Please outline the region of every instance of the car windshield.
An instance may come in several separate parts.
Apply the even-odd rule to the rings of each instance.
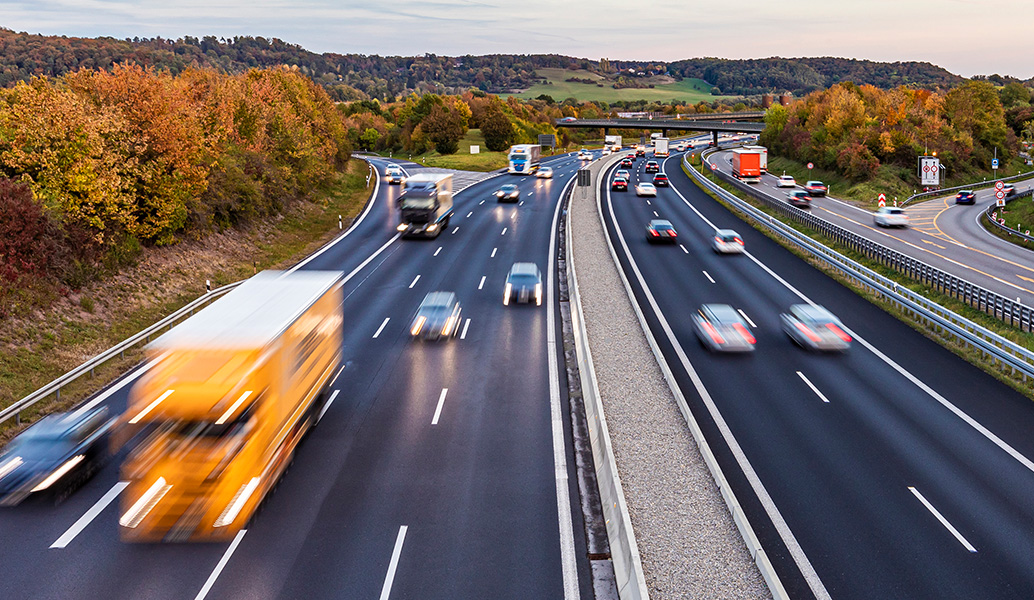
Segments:
[[[517,189],[516,185],[512,184],[506,184],[506,185],[501,186],[500,191],[507,192],[511,192],[516,190]]]
[[[718,322],[732,324],[740,322],[740,317],[733,308],[727,305],[710,305],[708,308],[712,320]]]
[[[435,197],[434,190],[412,189],[405,192],[401,199],[401,207],[404,209],[427,209],[434,208],[436,199]]]
[[[515,285],[529,286],[539,283],[538,277],[533,274],[523,273],[518,273],[512,274],[508,277],[508,282]]]
[[[886,214],[896,215],[900,215],[904,213],[903,209],[897,208],[888,208],[890,207],[883,209],[884,210]]]
[[[791,309],[791,313],[800,320],[812,322],[825,323],[835,321],[832,316],[828,311],[821,307],[809,305],[794,305]]]
[[[645,189],[648,189],[653,187],[653,185],[649,183],[640,183],[639,186]]]
[[[661,231],[673,230],[673,226],[668,223],[655,223],[651,226],[656,230]]]
[[[735,242],[737,238],[737,235],[733,233],[725,233],[723,234],[719,234],[720,239],[724,242]]]

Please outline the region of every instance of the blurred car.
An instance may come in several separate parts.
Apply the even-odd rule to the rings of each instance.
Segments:
[[[685,142],[677,142],[674,147],[676,152],[681,152],[686,150],[687,146]]]
[[[541,272],[535,263],[527,262],[515,262],[508,273],[504,289],[503,305],[507,305],[511,302],[527,303],[534,302],[537,306],[542,304],[543,289]]]
[[[793,176],[783,175],[778,178],[777,187],[796,187],[796,183]]]
[[[405,181],[405,177],[404,173],[401,168],[397,168],[392,169],[390,168],[386,170],[386,177],[390,185],[391,184],[403,184]]]
[[[812,196],[825,196],[827,192],[827,186],[820,181],[813,180],[811,181],[807,181],[803,188]]]
[[[715,143],[713,140],[708,142],[708,148],[710,148],[715,147]]]
[[[57,413],[46,416],[13,439],[0,454],[0,505],[16,505],[31,496],[48,497],[56,503],[61,501],[95,474],[109,457],[109,440],[113,423],[105,406],[83,412]]]
[[[626,158],[622,159],[620,163],[621,168],[622,167],[632,167],[633,165],[633,159],[626,157]]]
[[[635,156],[638,157],[645,157],[645,149],[641,147],[637,147],[635,152]]]
[[[628,155],[625,157],[632,161],[634,162],[637,160],[637,156],[636,153],[632,153]]]
[[[650,220],[646,228],[646,236],[647,242],[652,243],[664,242],[673,243],[677,243],[677,233],[670,221],[660,219]]]
[[[842,323],[831,313],[822,306],[808,304],[795,304],[790,306],[788,312],[780,315],[783,331],[797,344],[806,349],[825,351],[844,351],[848,349],[852,340],[851,336],[844,331]]]
[[[725,229],[718,229],[715,233],[712,243],[712,249],[717,253],[725,254],[726,253],[742,253],[744,250],[744,243],[738,233],[733,230]]]
[[[794,206],[802,208],[810,208],[811,197],[808,192],[801,190],[794,190],[786,193],[787,202]]]
[[[536,173],[536,178],[553,178],[553,171],[551,167],[542,166]]]
[[[972,190],[960,190],[955,197],[955,204],[975,204],[976,198],[976,193]]]
[[[401,169],[400,165],[399,165],[395,163],[388,163],[385,168],[387,169],[385,170]]]
[[[565,117],[559,120],[562,122],[572,122],[578,120],[574,117],[572,117],[568,116],[570,117]]]
[[[421,337],[428,340],[438,339],[442,337],[454,337],[458,333],[461,316],[461,308],[454,292],[437,291],[428,293],[419,306],[412,323],[410,332],[413,337]]]
[[[755,349],[756,339],[750,332],[746,322],[737,311],[727,304],[703,304],[693,317],[696,333],[702,345],[709,350],[715,352],[749,352]]]
[[[898,227],[907,228],[910,222],[904,210],[898,207],[880,207],[874,214],[874,224],[881,227]]]
[[[664,173],[657,173],[653,178],[653,183],[655,186],[668,187],[671,185],[666,174]]]
[[[615,172],[615,177],[620,177],[626,179],[630,179],[630,172],[624,169],[620,169]]]
[[[640,182],[635,186],[636,196],[656,196],[657,192],[656,187],[652,183],[646,182]]]
[[[628,185],[628,180],[623,177],[617,176],[612,180],[611,189],[617,191],[627,191]]]
[[[1004,192],[1006,197],[1012,197],[1016,192],[1015,185],[1006,183],[1008,184],[1004,184],[1002,191]]]
[[[580,150],[577,155],[578,159],[583,160],[592,160],[592,153],[584,150]]]
[[[517,185],[513,184],[503,184],[494,194],[499,202],[515,202],[519,201],[520,195],[520,191]]]
[[[611,154],[611,149],[605,146],[602,150],[601,152],[601,156],[607,156]]]
[[[656,173],[660,171],[660,167],[657,161],[651,160],[646,163],[644,170],[645,173]]]

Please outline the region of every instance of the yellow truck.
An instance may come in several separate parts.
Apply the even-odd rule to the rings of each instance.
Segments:
[[[265,272],[258,274],[148,345],[146,352],[152,366],[132,388],[123,422],[143,438],[122,464],[122,479],[130,484],[121,494],[120,529],[123,541],[217,541],[231,539],[244,526],[287,467],[301,438],[318,418],[328,387],[341,361],[343,316],[340,272]]]

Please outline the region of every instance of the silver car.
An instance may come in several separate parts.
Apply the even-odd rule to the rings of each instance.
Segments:
[[[521,303],[529,303],[533,302],[537,305],[542,305],[543,289],[541,273],[535,263],[525,262],[515,262],[508,273],[504,289],[503,305],[508,305],[511,301]]]
[[[715,233],[712,243],[712,249],[717,253],[723,254],[730,253],[742,253],[744,250],[744,244],[741,237],[734,230],[724,229],[718,229]]]
[[[755,349],[756,339],[750,332],[747,324],[740,314],[731,306],[724,304],[704,304],[693,317],[696,333],[702,345],[712,352],[749,352]]]
[[[909,219],[905,213],[904,209],[897,207],[880,207],[874,214],[874,224],[881,227],[900,227],[905,228],[909,227],[910,223]]]
[[[454,292],[436,291],[427,294],[420,305],[412,323],[410,332],[413,337],[431,340],[456,336],[459,330],[461,318],[461,308]]]
[[[853,338],[843,329],[842,323],[831,313],[823,307],[817,305],[803,304],[791,305],[788,312],[780,315],[782,329],[796,344],[806,349],[821,351],[847,351]]]

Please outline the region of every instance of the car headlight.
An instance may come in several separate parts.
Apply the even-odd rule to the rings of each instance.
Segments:
[[[416,319],[411,329],[411,334],[414,336],[419,335],[426,321],[426,317],[421,316]]]
[[[84,460],[85,455],[78,455],[67,461],[54,471],[30,491],[34,493],[45,490],[59,480],[77,465]]]
[[[512,294],[512,285],[509,281],[505,284],[504,295],[504,305],[508,305],[510,299]]]
[[[397,226],[397,231],[401,231],[399,232],[405,231],[408,227],[408,225],[403,223]]]

